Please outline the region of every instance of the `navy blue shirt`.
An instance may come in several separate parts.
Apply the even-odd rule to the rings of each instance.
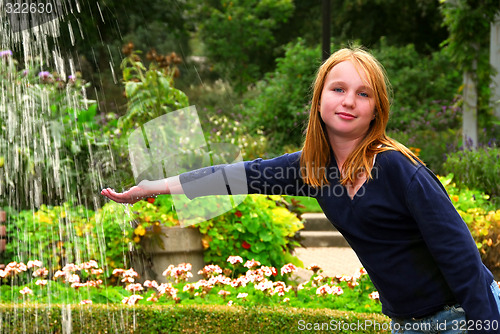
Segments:
[[[468,321],[482,322],[483,328],[487,320],[500,326],[500,315],[490,287],[493,280],[492,274],[482,263],[475,243],[466,225],[451,202],[449,196],[435,175],[422,164],[414,164],[400,152],[391,150],[379,153],[376,157],[372,174],[373,178],[364,183],[352,199],[348,195],[346,188],[340,184],[340,173],[335,160],[325,169],[329,185],[315,188],[304,183],[300,176],[300,152],[285,155],[269,160],[260,159],[231,165],[222,165],[182,174],[180,178],[184,191],[189,198],[214,194],[209,187],[204,187],[208,175],[222,171],[230,193],[233,184],[245,182],[250,194],[276,194],[315,197],[332,224],[340,231],[356,253],[379,293],[384,315],[395,318],[419,318],[440,311],[447,305],[459,304],[465,309]],[[242,163],[246,172],[246,180],[235,180],[231,169],[242,168]]]

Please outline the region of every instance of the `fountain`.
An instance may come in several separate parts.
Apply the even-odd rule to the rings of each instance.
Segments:
[[[102,207],[103,200],[97,193],[116,166],[107,137],[99,132],[99,125],[94,121],[97,111],[97,103],[88,99],[87,90],[92,88],[82,80],[79,71],[79,58],[62,53],[59,38],[63,31],[73,47],[84,34],[79,23],[82,4],[78,1],[55,0],[24,2],[6,0],[0,3],[0,81],[1,88],[0,103],[0,263],[10,262],[11,265],[0,269],[0,298],[4,301],[12,299],[0,317],[0,332],[10,332],[15,327],[24,332],[46,331],[51,312],[59,312],[59,324],[51,324],[64,333],[71,333],[76,316],[71,306],[87,298],[85,288],[71,295],[57,285],[41,278],[54,277],[58,271],[72,264],[84,264],[97,259],[105,267],[107,255],[106,233],[102,227],[95,223],[94,213]],[[118,231],[129,223],[123,210],[115,215]],[[124,263],[129,256],[129,250],[125,241],[119,250]],[[19,284],[27,286],[19,293],[13,294]],[[124,327],[119,321],[112,326],[119,329]],[[46,297],[41,297],[41,289],[46,289]],[[33,261],[43,260],[40,268]],[[105,274],[109,274],[110,268],[103,267]],[[93,19],[104,19],[101,14]],[[91,271],[80,268],[81,273]],[[123,317],[135,317],[127,313]],[[43,268],[46,272],[37,272]]]

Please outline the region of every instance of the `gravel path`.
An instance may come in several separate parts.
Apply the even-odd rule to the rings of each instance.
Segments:
[[[342,274],[351,275],[357,272],[362,266],[353,250],[349,247],[310,247],[306,248],[296,248],[294,255],[298,257],[304,264],[304,269],[301,268],[295,273],[299,282],[307,281],[313,273],[305,268],[313,264],[316,264],[323,269],[324,274],[327,276],[344,275]]]

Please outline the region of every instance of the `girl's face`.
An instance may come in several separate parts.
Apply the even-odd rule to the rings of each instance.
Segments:
[[[368,131],[371,122],[375,116],[374,112],[375,98],[372,88],[368,86],[365,73],[360,69],[359,72],[351,61],[343,61],[332,68],[325,78],[325,82],[321,93],[320,108],[321,117],[325,124],[330,140],[351,140],[362,139]]]

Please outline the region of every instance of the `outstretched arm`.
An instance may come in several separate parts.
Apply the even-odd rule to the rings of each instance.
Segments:
[[[184,192],[178,176],[165,179],[151,181],[147,180],[143,180],[137,185],[122,193],[119,193],[110,188],[102,189],[101,194],[118,203],[128,203],[132,204],[142,199],[163,194],[183,194]]]

